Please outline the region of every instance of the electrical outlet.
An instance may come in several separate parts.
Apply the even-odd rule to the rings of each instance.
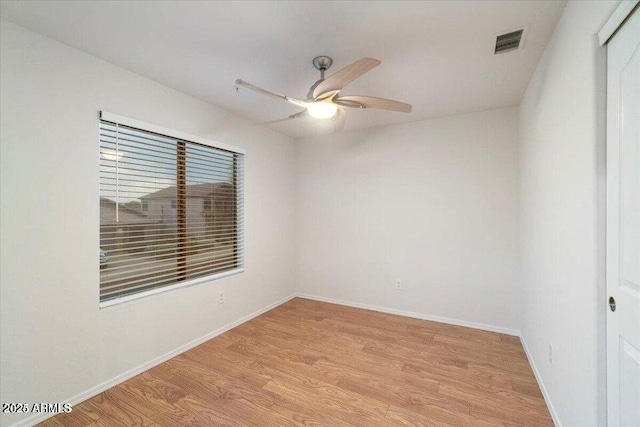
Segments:
[[[549,343],[548,346],[548,359],[550,364],[553,364],[553,347],[551,343]]]
[[[400,279],[396,279],[395,282],[395,289],[398,290],[402,290],[402,281]]]
[[[224,291],[219,291],[219,296],[218,303],[220,304],[224,304]]]

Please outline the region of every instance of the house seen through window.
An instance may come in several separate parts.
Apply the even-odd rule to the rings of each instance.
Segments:
[[[101,120],[100,132],[100,300],[104,301],[176,284],[195,278],[241,268],[243,264],[242,232],[243,220],[242,198],[243,178],[243,155],[237,153],[192,142],[177,139]]]

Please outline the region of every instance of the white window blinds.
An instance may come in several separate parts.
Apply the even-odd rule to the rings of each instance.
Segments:
[[[186,282],[192,279],[243,268],[243,154],[167,135],[173,132],[158,133],[107,120],[104,113],[100,122],[100,301],[103,302]]]

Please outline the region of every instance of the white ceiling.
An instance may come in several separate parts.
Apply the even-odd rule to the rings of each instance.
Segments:
[[[469,112],[518,104],[563,9],[566,1],[517,1],[429,1],[421,2],[379,1],[375,2],[289,1],[285,2],[97,1],[15,1],[1,3],[0,16],[5,19],[257,122],[280,118],[298,111],[296,106],[243,89],[234,92],[234,80],[240,78],[283,94],[305,99],[308,87],[320,77],[310,62],[315,55],[330,55],[335,61],[328,75],[364,56],[380,59],[383,63],[345,88],[342,93],[384,97],[410,103],[415,107],[410,114],[372,110],[348,110],[346,129],[359,129]],[[501,55],[493,55],[494,35],[529,24],[524,49]],[[326,131],[328,121],[306,118],[270,126],[276,130],[297,138]]]

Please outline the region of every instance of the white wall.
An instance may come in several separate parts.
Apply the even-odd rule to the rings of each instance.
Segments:
[[[523,295],[523,336],[560,423],[565,427],[587,427],[605,424],[604,379],[604,215],[606,56],[605,48],[598,47],[596,35],[618,2],[592,2],[569,2],[520,105],[520,156],[521,174],[520,201]],[[553,365],[548,362],[548,345],[553,344]]]
[[[408,312],[423,316],[435,316],[500,328],[519,330],[520,288],[518,275],[517,204],[517,107],[503,109],[299,140],[297,163],[297,291],[307,294]],[[394,279],[402,279],[404,290],[395,291]]]
[[[1,393],[3,402],[61,402],[294,293],[294,143],[290,138],[254,125],[212,106],[2,20],[0,53],[1,258]],[[246,148],[246,272],[214,282],[98,310],[98,113],[101,109]],[[1,425],[10,425],[21,417],[2,414]],[[225,289],[226,304],[217,305],[217,291]]]

